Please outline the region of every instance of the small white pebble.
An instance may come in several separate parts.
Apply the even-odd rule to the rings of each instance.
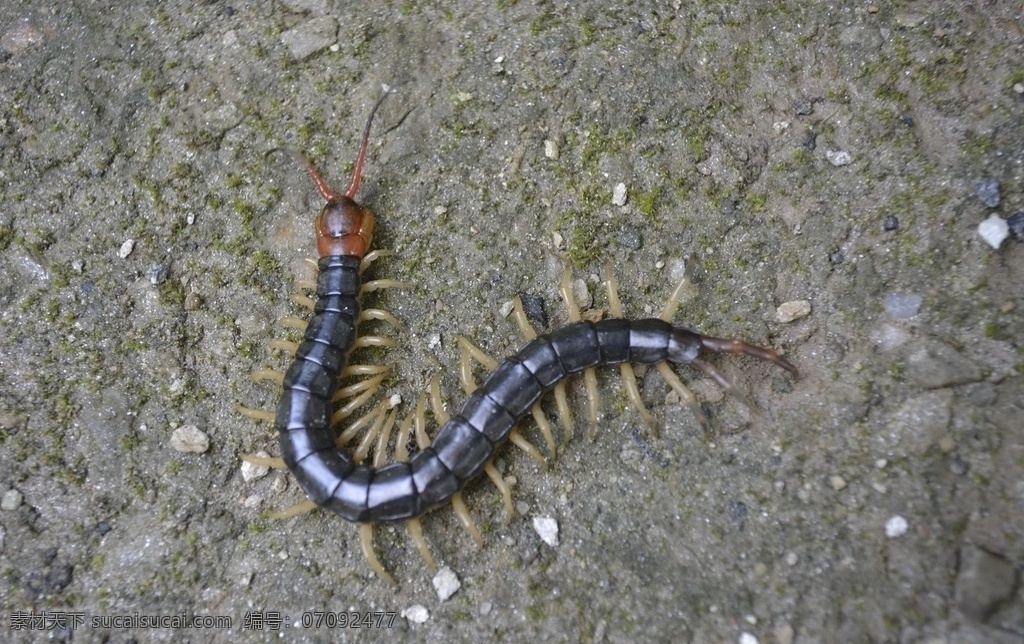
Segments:
[[[493,604],[489,601],[485,601],[480,605],[479,612],[480,616],[486,616],[491,612],[493,608]]]
[[[1022,83],[1018,82],[1013,85],[1013,90],[1018,94],[1024,94],[1024,83]]]
[[[978,233],[981,238],[994,249],[998,249],[1003,241],[1009,236],[1009,227],[1007,222],[996,214],[992,214],[978,225]]]
[[[544,146],[545,156],[550,159],[555,160],[559,159],[559,149],[558,145],[554,140],[546,139],[544,142]]]
[[[741,632],[739,639],[739,644],[758,644],[759,640],[756,636],[750,633],[746,632]]]
[[[625,184],[620,182],[614,186],[612,200],[612,204],[619,206],[625,205],[627,201],[627,189]]]
[[[432,581],[439,599],[445,601],[461,588],[461,583],[457,576],[451,568],[445,567],[439,571]]]
[[[878,469],[884,469],[888,464],[888,460],[884,458],[880,458],[875,461],[875,467]]]
[[[391,395],[388,402],[389,404],[389,408],[394,408],[402,403],[402,398],[400,394],[396,393]]]
[[[170,441],[172,448],[179,452],[188,453],[205,453],[209,448],[209,437],[195,425],[187,425],[178,428],[173,431]]]
[[[401,611],[401,616],[410,622],[418,624],[425,623],[429,618],[429,612],[427,608],[419,604],[415,604]]]
[[[757,625],[758,621],[756,615],[748,614],[744,616],[744,620],[748,623],[753,626]]]
[[[788,323],[807,316],[811,311],[811,303],[807,300],[795,300],[781,304],[776,311],[776,320],[781,323]]]
[[[840,491],[844,489],[847,485],[847,483],[843,477],[838,475],[834,475],[829,478],[829,483],[833,490]]]
[[[789,129],[790,125],[790,121],[778,121],[773,124],[773,129],[776,134],[780,134],[785,131]]]
[[[23,496],[21,492],[15,489],[12,489],[5,492],[0,500],[0,509],[7,511],[12,511],[17,509],[23,503]]]
[[[562,235],[556,231],[552,235],[552,240],[553,246],[557,249],[561,249],[564,243],[564,239]]]
[[[504,302],[500,308],[499,311],[500,316],[504,318],[508,316],[513,312],[514,308],[514,301],[510,300]]]
[[[433,211],[435,216],[441,216],[447,213],[448,210],[446,206],[440,205],[434,207]]]
[[[439,333],[433,333],[428,337],[427,342],[427,347],[431,349],[440,349],[442,344],[442,340]]]
[[[532,521],[534,529],[543,541],[551,547],[557,547],[559,544],[559,527],[557,522],[554,518],[548,517],[534,517]]]
[[[118,251],[118,256],[123,259],[127,258],[134,250],[135,243],[135,239],[127,239],[121,246]]]
[[[791,551],[787,552],[784,558],[785,563],[790,566],[795,566],[799,561],[799,556],[795,552]]]
[[[827,151],[826,156],[829,162],[834,166],[839,167],[851,164],[853,162],[853,158],[850,152],[846,151]]]
[[[257,465],[243,460],[241,467],[241,472],[244,482],[250,482],[262,478],[269,473],[269,466],[265,465]],[[259,451],[256,456],[264,458],[270,457],[265,451]]]
[[[892,538],[896,538],[904,535],[908,530],[908,523],[906,519],[899,515],[895,515],[887,520],[885,526],[885,532],[887,537]]]

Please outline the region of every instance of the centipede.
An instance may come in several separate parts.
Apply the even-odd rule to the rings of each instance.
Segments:
[[[461,491],[485,472],[505,497],[506,515],[512,512],[511,495],[491,462],[500,448],[510,440],[537,457],[538,453],[518,432],[517,425],[532,413],[552,452],[557,448],[539,401],[553,389],[563,427],[573,422],[565,399],[565,381],[580,373],[585,378],[591,427],[597,427],[597,368],[619,366],[631,402],[649,423],[653,419],[640,400],[632,364],[653,365],[707,429],[707,420],[697,400],[669,365],[690,365],[748,404],[727,378],[703,358],[708,353],[743,354],[770,363],[798,377],[798,368],[775,350],[734,339],[712,337],[672,323],[682,283],[670,297],[660,318],[624,319],[611,271],[606,271],[611,318],[583,320],[569,293],[569,270],[563,277],[562,290],[570,322],[546,334],[536,334],[528,324],[517,297],[514,305],[527,342],[515,353],[498,362],[463,338],[462,382],[468,396],[455,415],[448,415],[439,400],[436,377],[431,383],[431,406],[440,428],[430,440],[424,429],[424,396],[419,397],[415,412],[404,420],[391,463],[381,458],[396,413],[382,405],[344,429],[345,418],[375,390],[386,367],[350,364],[350,353],[360,346],[389,343],[377,336],[358,336],[359,323],[368,319],[395,321],[387,312],[361,308],[361,293],[402,283],[384,280],[364,284],[361,271],[381,253],[372,249],[375,214],[357,201],[374,116],[387,95],[387,90],[374,103],[367,118],[349,184],[344,192],[335,192],[310,161],[305,168],[325,203],[313,223],[318,255],[314,295],[307,303],[313,310],[299,343],[289,345],[295,356],[285,373],[275,372],[282,391],[274,413],[239,407],[240,413],[273,422],[278,434],[281,459],[309,500],[298,508],[320,507],[358,525],[364,557],[380,578],[395,583],[373,551],[372,526],[381,523],[406,523],[426,563],[436,567],[422,534],[419,517],[449,503],[477,541],[482,541],[461,499]],[[373,424],[373,430],[357,450],[347,448],[357,427]],[[481,384],[473,382],[469,360],[474,358],[491,370]],[[343,376],[369,375],[370,384],[341,387]],[[410,455],[405,445],[414,424],[417,450]],[[379,450],[371,463],[365,458],[374,435]],[[254,463],[268,460],[248,457]]]

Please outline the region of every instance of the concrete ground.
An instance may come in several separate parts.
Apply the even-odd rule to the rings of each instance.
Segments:
[[[1024,248],[1018,235],[994,248],[978,234],[979,223],[1009,221],[1023,234],[1024,142],[1024,14],[1015,2],[704,3],[417,2],[32,2],[13,0],[0,4],[0,605],[5,641],[339,640],[815,642],[1018,642],[1024,639],[1024,387],[1022,383]],[[276,387],[248,380],[250,371],[288,363],[267,341],[290,334],[276,320],[303,311],[289,300],[295,279],[307,276],[318,195],[287,149],[309,156],[337,188],[346,184],[365,117],[383,82],[395,89],[377,115],[361,200],[378,214],[377,247],[395,250],[367,272],[416,284],[365,298],[404,321],[397,350],[367,350],[360,359],[396,365],[381,395],[401,395],[403,414],[436,372],[453,406],[461,397],[455,371],[460,333],[499,357],[521,342],[506,307],[518,291],[542,299],[554,328],[566,321],[556,290],[563,267],[570,265],[591,309],[608,308],[599,276],[611,264],[630,316],[655,315],[693,255],[693,284],[675,321],[705,332],[775,347],[801,368],[799,380],[749,357],[709,357],[735,384],[737,395],[724,395],[696,369],[679,367],[712,422],[707,436],[652,369],[640,372],[641,389],[661,431],[656,435],[628,405],[616,369],[602,372],[603,416],[595,439],[588,435],[582,384],[569,387],[576,431],[547,471],[516,449],[504,448],[495,463],[513,487],[517,515],[505,526],[501,501],[486,481],[470,487],[465,498],[486,539],[479,550],[448,508],[426,516],[423,527],[434,554],[462,586],[443,601],[403,527],[377,529],[377,552],[400,585],[391,587],[369,572],[352,525],[322,511],[277,521],[270,514],[303,498],[287,471],[244,479],[242,455],[278,452],[273,427],[239,416],[234,406],[273,407]],[[230,616],[231,627],[146,629],[142,616]],[[559,545],[545,544],[532,525],[537,518],[555,519]],[[37,617],[83,616],[75,629]],[[176,450],[182,434],[203,453]]]

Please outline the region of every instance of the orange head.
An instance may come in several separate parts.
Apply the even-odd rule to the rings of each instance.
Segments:
[[[374,223],[374,215],[370,210],[343,194],[330,199],[317,216],[314,224],[318,248],[319,257],[337,255],[363,257],[371,246]]]

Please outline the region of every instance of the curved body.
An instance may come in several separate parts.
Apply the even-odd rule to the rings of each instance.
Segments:
[[[293,362],[283,378],[283,391],[275,415],[283,459],[313,502],[354,522],[407,521],[451,500],[470,480],[479,475],[512,430],[543,394],[570,376],[589,368],[631,362],[693,364],[730,388],[726,379],[698,358],[703,351],[745,353],[772,362],[796,374],[795,367],[773,351],[739,341],[714,338],[672,325],[662,319],[579,321],[533,339],[512,356],[499,363],[483,384],[469,396],[459,413],[446,422],[432,442],[406,462],[396,462],[379,468],[357,463],[339,447],[331,420],[338,381],[356,340],[356,326],[360,313],[360,264],[370,246],[374,223],[372,212],[355,202],[370,128],[379,100],[369,116],[350,185],[344,194],[335,193],[310,164],[306,168],[327,202],[316,219],[315,229],[320,256],[314,313]]]
[[[666,360],[676,363],[690,363],[703,349],[700,335],[657,319],[581,321],[537,337],[499,365],[441,429],[430,446],[416,454],[410,462],[396,462],[378,469],[354,463],[344,450],[336,446],[336,432],[330,427],[331,402],[338,374],[344,369],[346,356],[355,339],[354,322],[358,317],[358,261],[340,255],[320,259],[316,312],[285,379],[276,418],[283,458],[311,500],[351,521],[404,521],[445,503],[469,481],[479,475],[510,432],[544,393],[569,376],[588,368],[631,362],[653,364]]]

